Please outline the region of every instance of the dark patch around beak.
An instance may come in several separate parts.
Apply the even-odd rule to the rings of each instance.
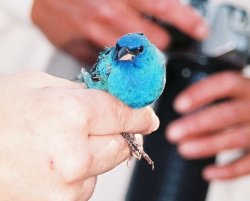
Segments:
[[[133,49],[129,49],[126,47],[122,47],[116,46],[118,47],[117,50],[117,59],[121,61],[129,61],[134,60],[134,56],[135,58],[138,54],[142,53],[144,48],[142,47],[144,46],[141,46],[137,48]]]
[[[117,55],[117,59],[123,61],[129,60],[133,60],[134,55],[133,54],[127,47],[123,47],[119,49]]]

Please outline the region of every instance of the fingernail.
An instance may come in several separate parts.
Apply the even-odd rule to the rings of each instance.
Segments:
[[[168,139],[173,142],[176,142],[178,140],[183,136],[184,136],[184,132],[183,128],[182,128],[179,126],[170,126],[168,130]]]
[[[180,112],[188,110],[191,106],[192,102],[191,102],[190,98],[186,97],[187,96],[182,96],[182,97],[177,99],[174,104],[174,106],[175,110],[180,111]]]
[[[210,169],[205,169],[202,174],[205,180],[209,181],[215,178],[216,177],[216,173],[215,175],[213,171],[210,171]]]
[[[158,129],[160,123],[159,119],[153,111],[152,113],[152,120],[151,124],[149,128],[149,132],[152,132]]]
[[[209,34],[209,30],[208,26],[204,21],[202,24],[198,25],[198,26],[195,30],[195,34],[198,39],[205,39]]]
[[[179,149],[181,150],[179,151],[185,155],[189,155],[192,154],[192,155],[197,152],[197,147],[193,145],[195,144],[192,143],[185,143],[187,144],[182,144]]]

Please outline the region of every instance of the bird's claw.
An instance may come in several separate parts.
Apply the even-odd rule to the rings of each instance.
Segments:
[[[139,160],[141,159],[142,155],[139,151],[132,151],[131,149],[131,155]]]
[[[138,159],[139,161],[142,157],[143,158],[148,162],[148,164],[152,166],[152,171],[154,168],[154,163],[150,157],[148,155],[143,149],[142,145],[138,144],[133,134],[131,133],[123,133],[121,134],[127,142],[131,149],[131,155]]]

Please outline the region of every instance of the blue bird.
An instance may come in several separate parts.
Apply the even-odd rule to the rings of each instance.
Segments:
[[[140,108],[150,104],[156,100],[161,94],[164,88],[166,75],[165,60],[163,54],[148,40],[144,34],[138,33],[128,34],[119,39],[115,47],[107,48],[99,55],[97,63],[95,64],[90,73],[83,71],[80,78],[86,85],[89,88],[99,89],[107,91],[119,99],[132,108]]]
[[[129,106],[133,108],[139,108],[144,107],[154,102],[161,94],[165,86],[166,76],[166,63],[165,58],[161,52],[150,42],[144,34],[140,33],[129,33],[120,38],[114,47],[106,48],[99,54],[97,62],[89,72],[83,69],[81,73],[78,77],[80,80],[86,84],[87,88],[104,90],[116,97]],[[138,144],[134,145],[135,141],[133,135],[124,133],[123,136],[127,141],[132,149],[133,153],[140,159],[142,155],[147,161],[147,154],[141,150],[137,149]],[[153,166],[152,161],[148,161]]]

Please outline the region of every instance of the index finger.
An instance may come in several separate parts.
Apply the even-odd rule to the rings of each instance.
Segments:
[[[179,94],[174,102],[174,106],[177,111],[185,113],[200,108],[200,107],[220,99],[237,97],[244,93],[244,89],[246,86],[245,82],[243,82],[247,80],[238,73],[232,72],[227,72],[217,73],[217,74],[210,76],[203,80],[194,84]]]
[[[90,168],[89,167],[90,171],[87,177],[101,174],[108,171],[112,169],[128,158],[131,157],[131,151],[127,143],[124,139],[120,134],[113,134],[115,135],[97,136],[90,136],[89,139],[89,143],[91,151],[93,158]],[[137,140],[137,142],[142,140],[139,136],[135,136]]]
[[[96,90],[88,89],[86,92],[89,100],[91,101],[86,102],[88,110],[88,125],[89,133],[93,135],[97,135],[114,134],[125,132],[137,133],[141,133],[145,134],[150,133],[157,129],[159,125],[159,120],[152,109],[150,107],[138,109],[133,109],[124,104],[116,98],[106,92],[100,90]]]
[[[143,3],[139,0],[131,0],[130,2],[132,6],[143,13],[154,16],[155,17],[163,21],[167,22],[196,39],[200,40],[206,38],[209,32],[208,27],[205,22],[198,14],[195,10],[188,6],[183,4],[180,2],[176,0],[160,0],[156,1],[148,0],[143,1]]]

